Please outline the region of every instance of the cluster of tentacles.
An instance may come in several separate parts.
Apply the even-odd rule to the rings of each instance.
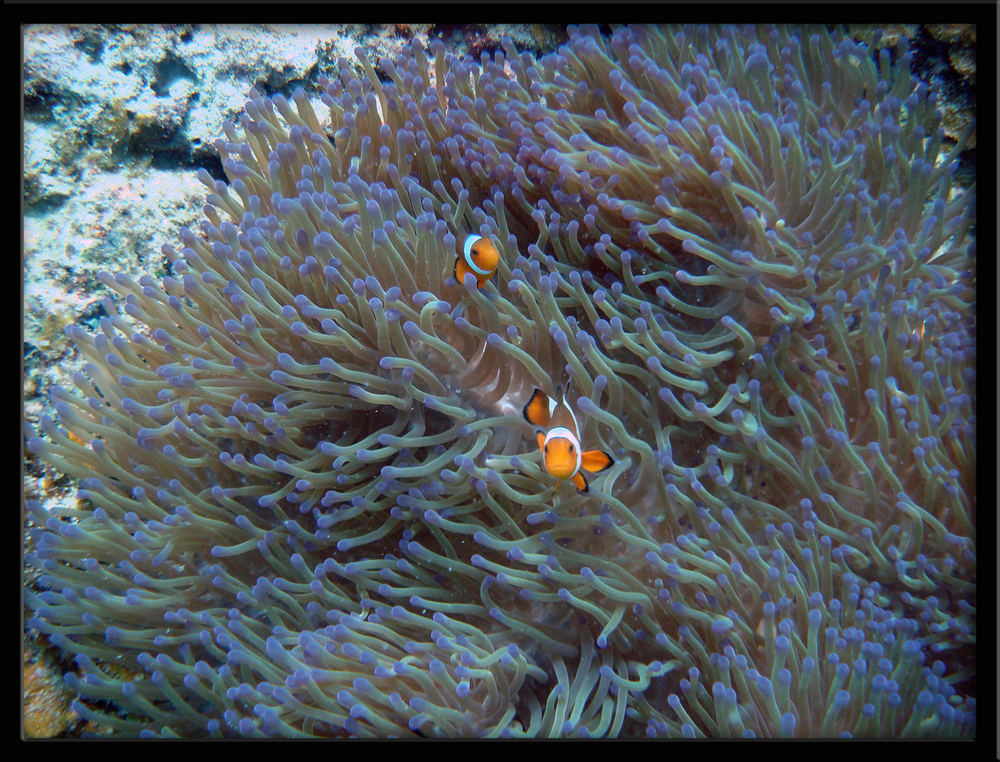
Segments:
[[[29,591],[30,624],[77,662],[75,712],[121,734],[204,736],[561,736],[954,736],[974,734],[975,557],[974,438],[974,190],[955,186],[933,93],[910,74],[910,54],[827,30],[731,27],[572,29],[568,44],[538,61],[507,46],[477,62],[415,47],[377,72],[361,52],[362,77],[345,61],[322,95],[330,117],[318,118],[307,97],[253,94],[218,146],[229,182],[211,180],[203,224],[168,253],[174,274],[161,280],[106,275],[108,315],[96,333],[68,332],[89,362],[27,441],[35,455],[80,482],[80,504],[48,512],[31,503],[40,590]],[[521,411],[535,387],[549,394],[568,381],[584,447],[608,451],[616,461],[580,494],[567,483],[555,491]],[[486,286],[452,277],[461,242],[470,232],[495,241],[501,262]]]

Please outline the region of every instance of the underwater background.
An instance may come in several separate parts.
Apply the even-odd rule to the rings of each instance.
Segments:
[[[975,27],[794,27],[784,26],[393,27],[28,27],[25,31],[25,704],[24,735],[475,737],[972,737],[976,734],[975,375]],[[522,409],[537,387],[550,396],[568,385],[583,448],[607,451],[615,461],[581,492],[549,475]],[[483,288],[452,277],[466,235],[491,238],[501,262]]]

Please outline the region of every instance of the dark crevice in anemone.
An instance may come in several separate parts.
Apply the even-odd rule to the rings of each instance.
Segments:
[[[302,428],[302,446],[314,450],[320,442],[330,442],[336,444],[345,441],[359,441],[391,424],[395,413],[384,407],[351,411],[331,411],[325,420],[311,424]]]
[[[155,123],[149,123],[128,132],[126,136],[112,146],[112,156],[121,161],[127,157],[136,158],[149,158],[152,166],[158,169],[170,169],[182,166],[189,166],[194,163],[191,151],[191,147],[185,139],[182,128]],[[134,114],[130,114],[129,118],[134,118]]]
[[[976,179],[977,157],[977,152],[976,148],[966,148],[960,152],[958,159],[958,166],[955,172],[955,179],[961,185],[967,188],[971,188]],[[976,228],[974,222],[970,227],[970,235],[974,240],[976,237]]]
[[[97,324],[102,319],[108,316],[102,299],[97,299],[88,304],[77,320],[78,323],[91,329],[95,328]]]
[[[150,157],[150,167],[167,170],[200,165],[201,161],[197,163],[187,147],[170,148],[163,150],[153,150],[147,154],[143,146],[140,144],[133,146],[135,155],[146,155]]]
[[[290,100],[299,88],[313,88],[316,77],[316,66],[312,66],[300,76],[292,78],[287,78],[286,73],[292,71],[292,67],[288,67],[284,72],[272,72],[268,79],[255,83],[255,87],[264,95],[269,97],[279,93]]]
[[[193,163],[194,167],[205,169],[214,180],[220,180],[224,182],[229,180],[223,168],[217,153],[213,151],[211,152],[198,152]]]
[[[425,435],[433,435],[443,433],[451,429],[454,425],[454,421],[445,414],[436,410],[430,409],[425,409],[423,413],[423,421],[425,428]]]
[[[615,272],[601,259],[594,254],[592,246],[583,249],[590,256],[585,266],[588,271],[592,273],[596,281],[610,286],[611,282],[617,279]]]

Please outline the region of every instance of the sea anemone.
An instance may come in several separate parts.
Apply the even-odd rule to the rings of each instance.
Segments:
[[[945,149],[933,92],[912,76],[904,39],[893,51],[828,29],[684,27],[571,28],[568,43],[539,61],[512,49],[456,60],[438,43],[380,63],[384,81],[360,49],[361,77],[343,60],[336,80],[322,82],[329,119],[318,118],[305,95],[250,95],[244,113],[217,145],[229,183],[200,174],[210,191],[200,230],[184,232],[179,250],[165,246],[174,274],[161,280],[102,275],[117,294],[95,334],[72,325],[66,332],[88,360],[72,391],[60,388],[27,445],[38,457],[80,482],[83,507],[46,511],[30,502],[39,590],[27,592],[32,625],[78,663],[76,713],[127,736],[967,736],[975,733],[974,262],[974,188],[956,188],[951,175],[962,143]],[[607,450],[616,460],[582,495],[546,475],[521,410],[535,387],[550,393],[569,381],[585,447]],[[455,283],[456,242],[470,233],[491,237],[502,256],[498,271],[481,291],[471,275]],[[133,333],[117,307],[144,326]]]

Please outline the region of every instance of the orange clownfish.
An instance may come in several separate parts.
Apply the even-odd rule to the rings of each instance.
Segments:
[[[454,275],[459,284],[463,283],[464,278],[467,273],[473,274],[480,290],[495,271],[499,262],[499,252],[490,238],[470,233],[465,239],[462,253],[456,260],[454,268]]]
[[[569,479],[582,494],[590,491],[582,471],[599,472],[611,466],[614,462],[610,455],[600,450],[582,451],[579,440],[579,428],[576,418],[563,393],[560,403],[536,388],[523,410],[524,419],[534,425],[544,427],[546,431],[537,431],[537,439],[546,471],[558,480],[556,486],[563,480]],[[557,389],[556,396],[561,392]]]

